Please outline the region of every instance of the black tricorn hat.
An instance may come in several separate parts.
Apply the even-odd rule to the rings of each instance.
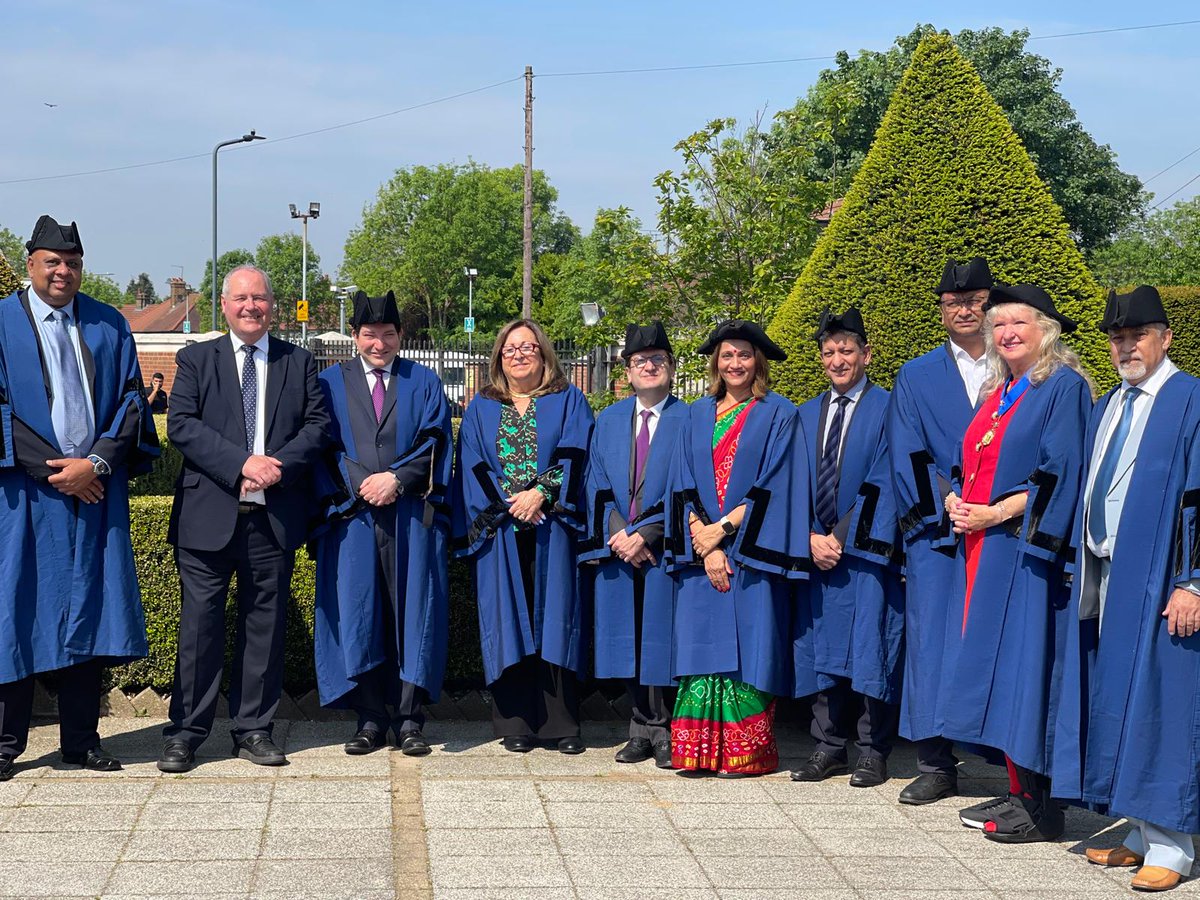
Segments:
[[[62,226],[49,215],[42,215],[35,224],[30,240],[26,242],[26,251],[31,254],[37,250],[76,252],[83,255],[83,247],[75,221],[68,226]]]
[[[820,344],[826,336],[839,332],[847,332],[859,335],[865,344],[869,342],[861,313],[856,307],[849,307],[841,317],[833,315],[830,307],[826,306],[822,312],[817,328],[813,335],[814,340]]]
[[[1066,334],[1075,331],[1077,327],[1076,322],[1059,312],[1049,294],[1041,288],[1032,284],[1005,285],[999,284],[992,288],[983,307],[984,311],[1005,303],[1023,303],[1056,320],[1062,326],[1062,333]]]
[[[760,326],[752,322],[734,319],[719,324],[710,335],[706,342],[698,349],[701,355],[709,355],[725,340],[743,340],[760,349],[768,360],[782,361],[787,359],[787,353],[769,338]]]
[[[1109,292],[1103,319],[1099,325],[1100,331],[1107,332],[1112,328],[1135,327],[1153,323],[1161,323],[1169,328],[1169,321],[1158,290],[1153,286],[1139,285],[1128,294],[1119,294],[1114,290]]]
[[[991,289],[995,283],[986,259],[982,257],[975,257],[963,265],[952,259],[945,264],[940,282],[934,289],[934,293],[939,296],[948,292],[960,292]]]
[[[401,319],[393,291],[389,290],[386,295],[379,297],[368,297],[364,291],[358,291],[353,298],[353,312],[350,324],[352,328],[356,330],[364,325],[383,324],[391,324],[401,329]]]
[[[673,350],[662,322],[656,320],[649,325],[641,326],[631,323],[627,323],[624,348],[621,354],[623,358],[627,359],[637,352],[650,349],[659,349],[665,351],[673,356]]]

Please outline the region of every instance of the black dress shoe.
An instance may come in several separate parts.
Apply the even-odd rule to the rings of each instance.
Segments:
[[[630,739],[615,755],[615,761],[619,763],[639,763],[651,758],[653,751],[651,743],[648,739],[636,737]]]
[[[957,776],[938,773],[927,773],[921,775],[902,790],[899,799],[900,803],[910,805],[923,805],[932,803],[958,793],[957,782]]]
[[[349,755],[365,755],[386,746],[386,735],[378,730],[365,728],[359,730],[343,747],[345,753]]]
[[[1065,815],[1059,804],[1046,796],[1040,804],[1025,800],[1016,800],[995,813],[990,821],[985,824],[983,830],[985,838],[996,842],[1013,844],[1019,843],[1050,842],[1058,839],[1065,831]]]
[[[157,767],[160,771],[170,773],[181,773],[189,771],[195,765],[195,756],[193,751],[186,742],[178,740],[171,740],[166,742],[157,762]]]
[[[0,782],[8,781],[15,775],[17,770],[13,757],[4,754],[0,754]]]
[[[888,774],[886,760],[875,757],[860,757],[857,761],[855,768],[849,780],[850,787],[874,787],[882,784],[888,780]]]
[[[653,743],[653,752],[656,767],[663,769],[673,769],[671,744],[670,741],[663,740]]]
[[[411,730],[399,734],[397,745],[403,755],[410,756],[422,756],[427,755],[431,752],[431,748],[420,730]]]
[[[585,752],[585,746],[582,740],[579,736],[563,737],[557,743],[557,748],[560,753],[567,755],[578,755]]]
[[[120,761],[102,747],[98,745],[83,752],[72,752],[62,751],[61,756],[64,763],[81,766],[85,769],[104,772],[119,771],[122,767]]]
[[[791,780],[799,782],[817,782],[822,781],[832,776],[844,774],[849,770],[846,762],[835,757],[831,754],[818,750],[813,753],[805,764],[791,773]]]
[[[522,735],[517,736],[510,736],[502,738],[501,743],[502,747],[510,752],[521,753],[529,752],[533,747],[533,741],[530,736]]]
[[[257,765],[274,766],[284,765],[287,761],[283,751],[274,743],[269,735],[265,733],[254,733],[234,742],[235,754],[240,758],[248,760]]]

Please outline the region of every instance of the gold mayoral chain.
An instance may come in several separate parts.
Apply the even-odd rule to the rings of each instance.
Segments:
[[[975,445],[976,453],[991,444],[995,438],[1000,419],[1015,405],[1029,385],[1028,377],[1023,375],[1021,379],[1005,388],[997,409],[992,413],[990,426]]]

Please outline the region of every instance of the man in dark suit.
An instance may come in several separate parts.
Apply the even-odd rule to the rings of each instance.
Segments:
[[[53,671],[57,680],[62,761],[96,771],[118,771],[121,762],[101,747],[97,730],[103,665],[146,656],[146,636],[129,533],[128,484],[131,475],[147,470],[159,447],[142,394],[136,349],[127,322],[112,308],[79,292],[84,251],[76,224],[61,226],[48,215],[40,217],[26,246],[31,287],[0,299],[0,496],[0,648],[0,782],[12,778],[28,737],[36,675]]]
[[[330,423],[317,382],[316,362],[308,351],[268,335],[274,300],[267,274],[252,266],[239,266],[225,276],[221,304],[231,334],[181,349],[168,418],[168,437],[184,456],[167,535],[175,546],[182,590],[178,653],[165,744],[157,767],[166,772],[188,771],[194,763],[194,752],[211,731],[221,679],[225,645],[224,614],[231,576],[237,575],[237,627],[229,701],[235,754],[259,765],[282,765],[287,759],[271,739],[272,721],[281,693],[285,619],[295,551],[304,541],[312,502],[311,470],[326,443]]]

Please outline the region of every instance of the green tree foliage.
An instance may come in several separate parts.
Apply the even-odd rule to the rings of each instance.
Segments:
[[[692,322],[732,317],[768,322],[798,275],[814,243],[818,228],[812,216],[822,202],[821,186],[804,176],[808,148],[796,143],[779,143],[773,151],[768,146],[760,117],[738,135],[735,119],[717,119],[674,146],[684,159],[679,171],[665,171],[654,181],[658,191],[658,228],[665,247],[658,261],[671,301],[671,308],[684,311]]]
[[[301,235],[296,233],[283,233],[263,237],[256,248],[254,263],[270,277],[276,301],[273,319],[275,327],[286,330],[299,329],[296,319],[296,302],[302,298],[304,244]],[[337,301],[330,291],[329,278],[320,271],[320,258],[310,244],[308,248],[307,269],[307,295],[310,311],[310,329],[321,316],[328,317],[332,309],[333,322],[337,320]]]
[[[148,273],[143,272],[134,278],[131,278],[125,290],[125,303],[139,305],[149,305],[159,302],[159,298],[155,291],[153,282]]]
[[[201,331],[207,331],[211,325],[212,307],[212,259],[206,261],[204,275],[199,288],[200,299],[196,305]],[[218,278],[217,285],[219,294],[222,280],[228,272],[240,265],[255,264],[255,256],[251,251],[241,248],[235,248],[219,255],[217,260]],[[218,312],[218,328],[223,326]]]
[[[24,241],[17,235],[5,227],[0,226],[0,254],[14,273],[18,273],[23,277],[26,270]]]
[[[479,333],[487,335],[520,312],[520,276],[522,263],[523,179],[521,166],[497,169],[470,162],[464,165],[416,166],[399,170],[379,191],[375,202],[364,209],[362,222],[347,239],[340,281],[354,284],[374,296],[393,289],[403,312],[412,317],[415,328],[436,336],[461,333],[461,319],[467,312],[468,286],[463,268],[470,265],[479,271],[474,290],[474,311]],[[556,211],[557,193],[541,171],[535,170],[533,181],[534,260],[546,253],[566,254],[579,234],[567,218]]]
[[[0,298],[7,296],[20,288],[21,280],[2,254],[0,254]]]
[[[1083,324],[1071,341],[1101,383],[1113,381],[1103,338],[1092,326],[1104,312],[1101,295],[1071,237],[1062,213],[1037,175],[1017,136],[971,66],[946,35],[930,34],[921,41],[884,117],[875,142],[848,191],[843,208],[834,215],[769,332],[791,355],[775,372],[778,389],[797,401],[810,398],[827,385],[811,337],[821,309],[827,303],[839,311],[856,304],[862,310],[875,352],[871,375],[887,387],[901,364],[945,340],[932,290],[947,258],[987,257],[997,278],[1010,283],[1033,282],[1048,290],[1062,311]]]
[[[1109,286],[1133,284],[1200,285],[1200,195],[1149,215],[1146,219],[1128,228],[1109,246],[1093,253],[1089,261],[1093,273],[1102,284]]]
[[[126,295],[121,291],[117,282],[111,276],[94,274],[85,270],[82,277],[80,290],[89,296],[106,304],[118,307],[126,304]]]
[[[1109,146],[1099,144],[1085,131],[1068,101],[1058,92],[1062,72],[1043,57],[1024,50],[1030,32],[991,28],[960,31],[953,39],[1008,118],[1064,215],[1076,240],[1085,251],[1102,246],[1136,216],[1144,204],[1139,179],[1121,171]],[[936,32],[932,25],[920,25],[885,51],[861,51],[854,58],[844,51],[837,54],[835,68],[822,71],[815,85],[782,118],[771,139],[775,144],[806,144],[814,150],[811,174],[826,183],[829,198],[838,197],[866,157],[893,92],[922,38]]]

